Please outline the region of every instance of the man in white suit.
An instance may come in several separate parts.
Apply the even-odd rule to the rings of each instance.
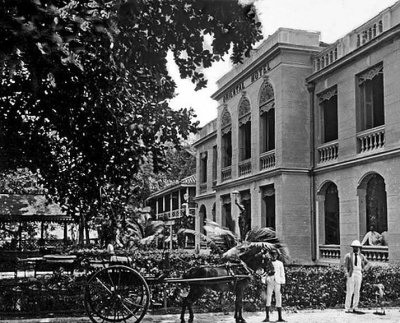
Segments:
[[[344,260],[344,267],[346,274],[347,281],[346,284],[346,289],[345,310],[347,313],[364,314],[364,313],[358,310],[358,306],[360,294],[361,285],[362,281],[362,271],[368,268],[368,262],[365,256],[361,254],[361,250],[362,246],[359,240],[354,240],[351,244],[352,252],[346,254]],[[352,297],[354,293],[353,302],[352,301]]]
[[[276,305],[278,313],[278,322],[286,322],[282,317],[282,302],[281,289],[281,285],[285,284],[285,275],[283,263],[277,259],[278,253],[275,249],[271,253],[272,262],[274,270],[274,272],[267,276],[262,278],[262,282],[267,285],[266,302],[266,317],[262,322],[269,322],[269,313],[271,302],[273,292],[275,292]]]

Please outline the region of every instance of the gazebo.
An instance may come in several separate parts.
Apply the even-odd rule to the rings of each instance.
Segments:
[[[54,203],[49,202],[43,194],[0,194],[0,232],[7,233],[11,232],[14,236],[18,235],[17,242],[14,238],[11,244],[14,244],[17,249],[21,250],[26,249],[24,244],[23,235],[23,224],[28,223],[40,223],[40,237],[37,241],[37,248],[41,247],[45,247],[46,243],[50,245],[55,242],[59,243],[63,240],[65,244],[68,239],[68,225],[74,222],[72,218],[64,213],[60,206]],[[46,241],[45,236],[45,226],[50,223],[62,224],[63,228],[63,239],[51,240]],[[5,227],[13,225],[19,229],[16,230],[11,230]]]

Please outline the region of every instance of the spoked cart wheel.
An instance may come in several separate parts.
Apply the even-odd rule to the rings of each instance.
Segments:
[[[130,318],[129,323],[138,323],[142,320],[148,309],[150,301],[150,291],[147,283],[141,274],[129,267],[121,265],[115,265],[103,269],[97,272],[90,277],[85,288],[84,302],[86,311],[91,321],[95,323],[112,322],[126,322]]]

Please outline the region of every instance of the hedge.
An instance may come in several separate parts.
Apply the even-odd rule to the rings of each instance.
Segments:
[[[65,310],[84,311],[82,302],[83,288],[85,281],[85,276],[54,275],[28,279],[18,282],[1,280],[0,285],[0,313],[5,313],[49,311]],[[286,267],[286,284],[283,288],[283,307],[294,309],[318,309],[343,307],[345,296],[345,277],[343,269],[336,266],[323,267],[313,266],[290,266]],[[389,265],[384,267],[374,265],[364,276],[360,302],[362,307],[375,307],[375,289],[373,284],[382,283],[385,287],[387,305],[399,306],[400,290],[400,267],[395,265]],[[191,267],[201,265],[221,264],[219,257],[211,255],[197,255],[174,252],[170,255],[170,271],[167,277],[179,277]],[[152,286],[152,302],[160,307],[164,306],[164,297],[166,297],[168,309],[179,308],[183,297],[187,294],[188,288],[183,284],[163,284]],[[197,302],[196,311],[216,312],[221,311],[232,311],[234,304],[234,295],[230,292],[219,293],[211,290]],[[160,274],[164,266],[162,253],[158,251],[151,252],[137,251],[130,256],[135,260],[134,267],[145,276],[154,276]],[[254,278],[246,290],[244,307],[244,311],[257,311],[265,309],[263,297],[265,292],[259,279]],[[98,257],[98,254],[85,254],[84,256]]]

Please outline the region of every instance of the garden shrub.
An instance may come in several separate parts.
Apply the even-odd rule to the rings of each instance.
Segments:
[[[295,309],[309,309],[342,308],[345,299],[346,279],[343,269],[338,266],[290,266],[285,267],[286,273],[286,283],[283,287],[283,306]],[[35,310],[54,311],[59,308],[84,311],[82,297],[83,293],[84,277],[67,276],[67,278],[50,276],[52,277],[42,277],[37,281],[30,282],[44,290],[55,290],[51,293],[37,295],[45,295],[41,305],[34,304]],[[377,290],[373,285],[381,282],[385,287],[387,305],[399,306],[400,288],[400,267],[396,265],[388,265],[384,267],[374,266],[364,274],[361,295],[361,307],[371,307],[375,305],[375,294]],[[173,251],[169,257],[169,269],[167,277],[180,277],[192,267],[202,265],[223,264],[218,256],[212,255],[196,255]],[[159,276],[167,266],[163,260],[163,252],[158,250],[154,251],[141,251],[137,250],[129,255],[134,259],[134,268],[144,276]],[[152,295],[152,303],[162,307],[166,298],[168,308],[179,308],[183,298],[187,295],[188,289],[186,284],[160,284],[150,286]],[[220,311],[233,311],[235,295],[231,292],[219,293],[211,290],[195,303],[195,311],[215,312]],[[245,293],[244,306],[244,311],[258,311],[264,309],[264,303],[263,296],[265,292],[259,278],[253,278]],[[1,312],[23,312],[32,310],[32,305],[27,298],[19,300],[16,307],[16,295],[13,291],[14,286],[0,290]],[[102,258],[102,252],[79,254],[84,258]],[[25,281],[21,286],[32,294],[29,283]],[[23,296],[23,292],[18,292]]]

